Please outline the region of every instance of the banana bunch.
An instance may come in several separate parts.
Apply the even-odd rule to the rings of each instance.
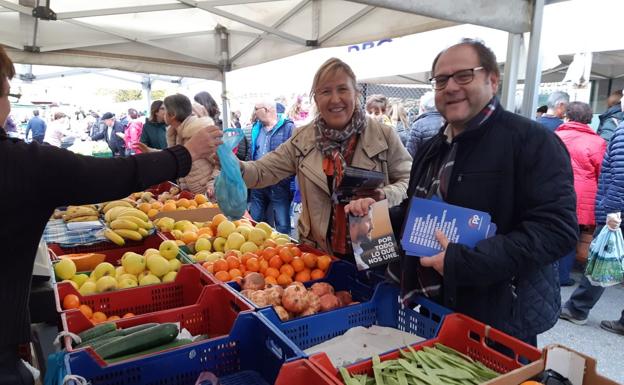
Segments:
[[[105,214],[113,208],[116,207],[123,207],[132,208],[135,206],[130,202],[126,200],[114,200],[116,201],[111,201],[104,204],[103,203],[102,209],[102,213]]]
[[[94,221],[98,220],[99,216],[99,211],[95,205],[85,205],[81,206],[68,206],[66,211],[62,215],[62,219],[66,222],[77,222]]]
[[[109,208],[105,213],[105,218],[108,228],[104,231],[104,236],[111,241],[120,246],[124,245],[126,240],[140,241],[149,234],[149,232],[154,226],[145,213],[133,207],[127,207],[121,205]]]

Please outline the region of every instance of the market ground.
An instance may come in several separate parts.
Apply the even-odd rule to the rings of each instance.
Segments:
[[[560,343],[597,359],[598,373],[624,385],[624,336],[614,334],[601,329],[599,325],[601,320],[614,320],[619,319],[621,312],[624,308],[624,288],[621,284],[606,290],[599,301],[590,313],[587,325],[579,326],[563,320],[559,320],[555,327],[538,337],[538,344],[540,348],[553,343]],[[566,302],[577,285],[570,287],[561,288],[562,303]],[[576,272],[572,275],[578,283],[580,279],[581,274]]]

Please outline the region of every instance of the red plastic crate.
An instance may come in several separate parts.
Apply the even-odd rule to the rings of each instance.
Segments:
[[[306,359],[301,359],[296,361],[285,363],[282,367],[275,382],[275,385],[291,385],[295,384],[316,385],[330,385],[335,384],[335,381],[327,375],[313,363]]]
[[[94,312],[101,311],[108,316],[116,315],[121,316],[129,312],[136,314],[142,314],[166,309],[194,304],[200,296],[203,286],[212,285],[218,282],[209,276],[201,273],[197,267],[192,265],[182,265],[174,282],[143,286],[83,296],[69,283],[61,282],[56,285],[54,291],[57,310],[60,313],[64,312],[61,305],[64,297],[69,294],[74,294],[78,296],[81,304],[89,305]],[[79,312],[85,322],[89,321],[77,310],[66,310],[72,312]]]
[[[411,346],[417,351],[426,346],[432,347],[435,343],[441,343],[483,363],[491,369],[503,374],[523,366],[520,359],[532,362],[540,359],[541,353],[538,349],[462,314],[450,314],[445,317],[441,328],[438,337]],[[334,380],[333,384],[343,384],[342,378],[325,353],[319,353],[309,357],[310,361],[317,365],[325,374]],[[372,359],[366,359],[345,367],[352,374],[366,374],[372,377]],[[503,354],[487,345],[485,341],[494,342],[507,348],[513,353],[513,358]],[[396,350],[380,356],[381,361],[400,358],[400,351]]]
[[[111,242],[104,242],[91,245],[79,246],[68,248],[64,248],[57,244],[53,243],[48,244],[48,248],[58,257],[65,254],[82,253],[99,253],[107,255],[105,261],[111,263],[116,266],[120,265],[119,261],[124,253],[131,251],[143,254],[142,253],[149,248],[153,248],[158,249],[161,243],[167,239],[156,232],[143,239],[142,241],[130,241],[126,240],[126,244],[123,246],[118,246]]]
[[[197,302],[191,305],[172,308],[152,312],[114,321],[119,328],[126,328],[142,324],[154,322],[160,323],[171,322],[180,322],[180,328],[185,328],[193,335],[207,334],[212,338],[229,334],[232,327],[239,313],[254,311],[251,306],[222,285],[217,284],[203,287]],[[64,330],[77,334],[94,326],[78,310],[66,311],[61,316],[61,320]],[[67,352],[74,350],[71,345],[71,338],[67,335],[64,341]],[[95,353],[91,352],[94,357],[103,362]]]

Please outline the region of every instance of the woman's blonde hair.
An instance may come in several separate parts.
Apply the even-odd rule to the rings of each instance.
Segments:
[[[356,77],[353,71],[349,65],[341,60],[337,58],[330,58],[320,66],[315,75],[313,79],[310,95],[314,97],[317,89],[319,85],[320,81],[328,75],[333,74],[340,70],[346,73],[349,78],[351,79],[353,87],[357,95],[359,95],[359,91],[357,87],[357,82]],[[358,98],[356,98],[358,107],[360,103]]]
[[[402,103],[396,103],[391,106],[390,112],[390,116],[392,123],[395,127],[400,120],[404,127],[408,129],[409,121],[408,123],[407,113]]]

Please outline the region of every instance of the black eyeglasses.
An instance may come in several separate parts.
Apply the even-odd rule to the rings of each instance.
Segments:
[[[435,90],[440,90],[444,89],[447,85],[450,78],[452,77],[455,82],[460,85],[465,85],[470,83],[474,78],[474,72],[480,70],[484,70],[484,67],[480,66],[475,68],[460,70],[453,73],[449,75],[439,75],[428,79]]]

